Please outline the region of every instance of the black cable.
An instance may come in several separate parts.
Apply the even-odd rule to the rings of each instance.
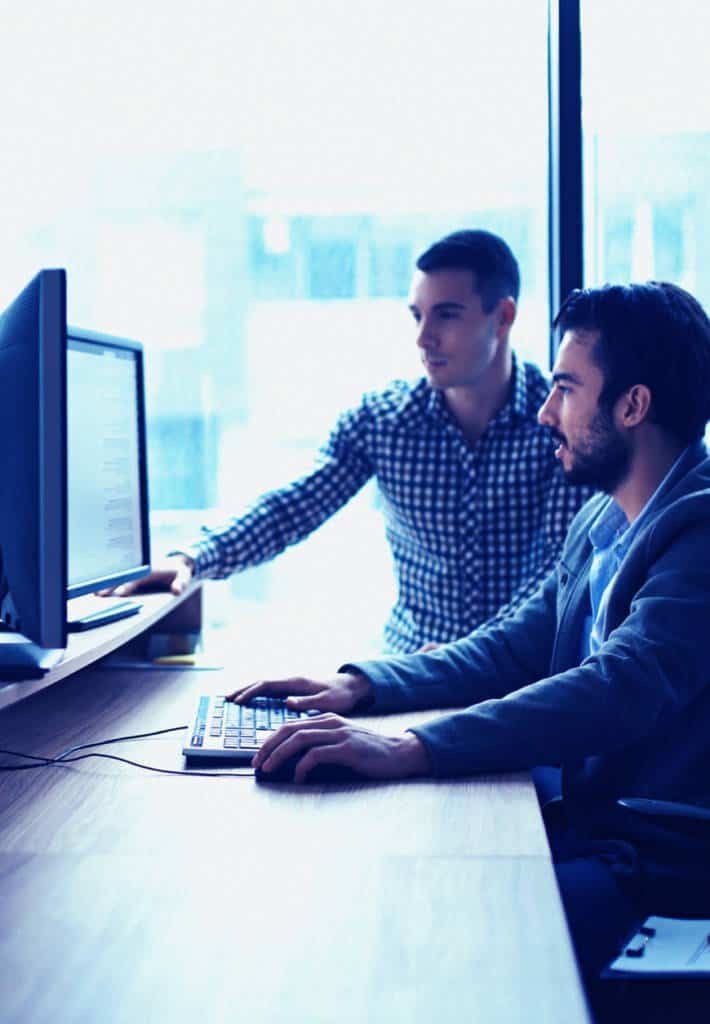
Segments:
[[[0,765],[0,772],[34,769],[68,764],[92,757],[114,760],[157,773],[183,776],[218,777],[253,777],[255,773],[251,769],[244,771],[216,772],[183,770],[170,770],[148,765],[115,755],[96,753],[83,754],[77,757],[71,756],[80,750],[129,740],[146,738],[172,732],[184,730],[189,727],[185,725],[145,733],[111,738],[111,739],[76,745],[67,749],[55,757],[45,757],[8,750],[0,749],[0,754],[27,759],[38,763],[22,765]]]
[[[179,727],[174,727],[138,734],[117,737],[105,740],[76,745],[67,749],[52,760],[58,761],[67,757],[77,751],[92,747],[101,746],[124,741],[140,739],[178,731],[183,731],[188,728],[187,724]]]

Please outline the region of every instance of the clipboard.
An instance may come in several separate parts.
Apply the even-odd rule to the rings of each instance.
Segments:
[[[710,920],[695,920],[659,917],[649,918],[629,936],[620,953],[602,972],[601,976],[608,979],[651,978],[703,978],[710,982]]]

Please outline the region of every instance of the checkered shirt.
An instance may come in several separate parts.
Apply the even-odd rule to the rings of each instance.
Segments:
[[[511,614],[536,588],[552,568],[572,517],[592,492],[566,483],[548,431],[537,423],[536,414],[548,393],[548,383],[536,366],[514,360],[514,385],[510,400],[493,419],[473,448],[469,446],[439,393],[423,378],[414,383],[396,381],[382,391],[365,394],[358,407],[342,414],[311,471],[286,486],[267,493],[243,513],[215,531],[203,527],[204,537],[187,551],[195,560],[195,576],[219,578],[265,561],[306,537],[341,507],[373,476],[377,480],[397,583],[397,599],[385,628],[386,650],[407,653],[430,641],[445,642],[466,635],[479,625]]]

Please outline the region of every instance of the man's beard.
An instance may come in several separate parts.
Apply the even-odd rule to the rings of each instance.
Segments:
[[[586,439],[576,447],[567,446],[573,461],[571,468],[565,471],[566,479],[571,483],[588,485],[606,493],[613,493],[626,477],[629,471],[631,460],[631,451],[623,436],[615,429],[611,415],[606,409],[599,409],[590,423]],[[555,430],[552,434],[566,445],[566,439]]]

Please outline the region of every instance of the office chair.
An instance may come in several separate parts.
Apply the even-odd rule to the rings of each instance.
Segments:
[[[594,1006],[596,1024],[617,1024],[621,1020],[642,1022],[646,1024],[667,1024],[671,1019],[678,1024],[705,1019],[710,1001],[710,982],[704,979],[686,979],[670,976],[666,978],[645,977],[632,980],[607,981],[595,994],[599,1004]],[[710,808],[668,801],[629,797],[617,800],[618,807],[647,825],[675,833],[680,841],[688,839],[688,848],[698,848],[700,860],[707,859],[706,851],[710,843]],[[703,880],[697,889],[697,879],[689,879],[688,891],[677,893],[681,901],[676,906],[673,893],[668,904],[650,908],[651,912],[661,916],[708,917],[708,884]]]
[[[640,798],[620,798],[616,803],[626,810],[639,815],[649,822],[688,837],[710,840],[710,808],[674,802]]]

